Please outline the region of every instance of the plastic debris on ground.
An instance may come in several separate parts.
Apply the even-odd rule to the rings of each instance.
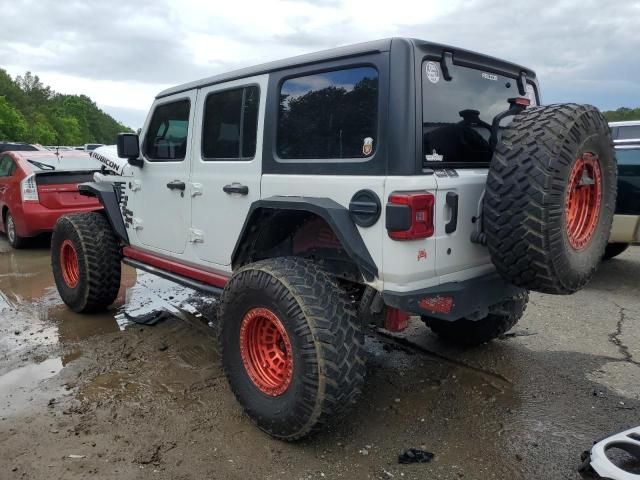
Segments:
[[[582,458],[583,462],[579,470],[584,478],[604,478],[612,480],[640,480],[640,427],[636,427],[608,437],[595,443],[592,448],[582,454]],[[612,461],[611,454],[613,449],[625,452],[629,455],[624,463]]]
[[[427,463],[431,461],[434,457],[433,453],[418,449],[410,448],[398,456],[398,463],[402,464],[421,463]]]

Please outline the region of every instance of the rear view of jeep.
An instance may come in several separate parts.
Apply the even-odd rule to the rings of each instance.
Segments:
[[[314,432],[350,406],[359,397],[365,374],[364,331],[369,324],[400,332],[411,316],[418,317],[444,340],[468,347],[486,342],[506,332],[522,317],[530,291],[570,295],[587,284],[601,259],[610,231],[616,194],[616,169],[609,128],[598,110],[588,105],[564,104],[541,106],[539,87],[533,70],[469,51],[411,39],[392,39],[345,47],[232,72],[168,89],[158,95],[141,135],[121,134],[116,155],[106,147],[97,149],[96,158],[106,166],[94,182],[80,186],[81,194],[98,196],[105,211],[60,219],[52,239],[52,265],[58,289],[67,306],[80,313],[108,308],[118,291],[121,261],[207,293],[222,295],[217,330],[223,366],[234,394],[257,426],[278,439],[297,440]],[[72,268],[79,280],[72,285],[65,281],[67,268]],[[72,266],[61,246],[74,249],[76,261]],[[167,214],[180,220],[166,232]]]

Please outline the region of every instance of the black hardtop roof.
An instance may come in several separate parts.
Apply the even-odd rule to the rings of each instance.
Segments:
[[[535,78],[535,73],[527,68],[489,56],[451,46],[410,38],[387,38],[335,48],[288,58],[232,71],[190,82],[163,90],[155,98],[160,98],[194,89],[200,88],[241,78],[264,74],[289,68],[296,67],[356,56],[390,51],[392,42],[402,43],[408,46],[412,45],[419,48],[453,51],[455,59],[455,53],[481,58],[491,65],[500,65],[526,72],[527,76]]]

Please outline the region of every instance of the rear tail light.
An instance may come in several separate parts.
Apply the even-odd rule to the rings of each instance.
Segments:
[[[391,238],[397,240],[410,240],[431,237],[434,233],[434,210],[435,198],[433,194],[424,192],[400,192],[391,194],[386,209],[386,227]]]
[[[529,98],[523,97],[515,97],[517,98],[512,98],[508,99],[508,102],[513,105],[519,105],[517,106],[527,107],[531,105],[531,101]]]
[[[35,174],[31,174],[23,179],[21,182],[21,194],[22,202],[39,202],[39,198],[35,176]]]

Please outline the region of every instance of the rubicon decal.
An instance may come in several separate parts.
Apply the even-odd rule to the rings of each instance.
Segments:
[[[107,146],[103,147],[100,147],[90,153],[90,156],[98,161],[106,167],[119,175],[123,173],[124,169],[127,164],[126,160],[118,158],[115,147],[111,146]]]

